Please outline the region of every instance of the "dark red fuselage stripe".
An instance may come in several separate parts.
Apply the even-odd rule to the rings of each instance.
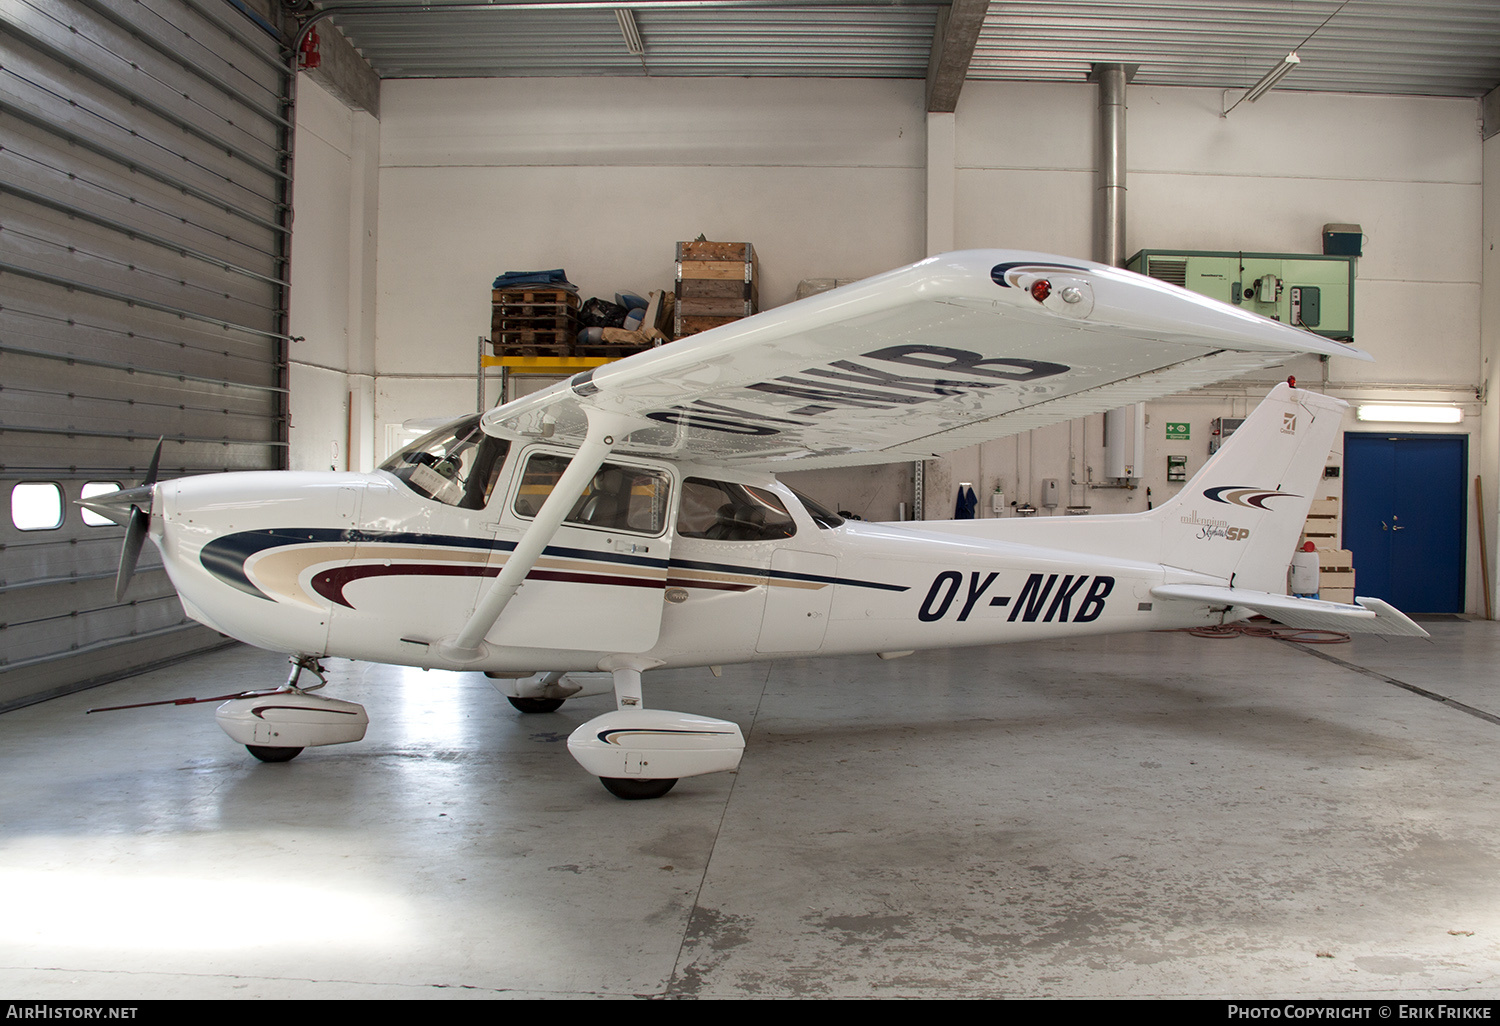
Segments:
[[[747,591],[752,589],[755,585],[693,579],[673,578],[669,577],[666,582],[667,586],[672,587],[695,588],[734,591]]]

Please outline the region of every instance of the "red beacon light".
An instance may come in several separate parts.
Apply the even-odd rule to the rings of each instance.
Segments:
[[[1295,376],[1288,376],[1287,381],[1288,386],[1295,388],[1296,386],[1296,381]]]
[[[1052,294],[1052,287],[1049,280],[1043,279],[1039,279],[1031,284],[1029,290],[1033,299],[1040,303],[1044,302]]]

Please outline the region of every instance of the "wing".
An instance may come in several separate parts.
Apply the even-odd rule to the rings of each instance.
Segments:
[[[484,430],[504,438],[547,437],[569,445],[583,441],[588,406],[628,416],[637,426],[616,450],[656,454],[721,465],[770,470],[807,469],[926,458],[999,437],[1208,384],[1305,353],[1371,358],[1361,351],[1121,269],[1078,260],[1012,251],[970,251],[936,257],[618,361],[485,414]]]

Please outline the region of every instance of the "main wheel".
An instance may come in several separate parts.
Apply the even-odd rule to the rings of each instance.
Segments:
[[[661,779],[641,779],[600,777],[604,787],[615,796],[627,800],[657,799],[669,792],[677,782],[677,778]]]
[[[255,757],[263,762],[276,763],[290,761],[303,751],[303,747],[279,747],[252,745],[246,745],[247,750]]]
[[[553,698],[532,698],[507,696],[510,703],[518,710],[523,713],[547,713],[554,712],[562,706],[565,700]]]

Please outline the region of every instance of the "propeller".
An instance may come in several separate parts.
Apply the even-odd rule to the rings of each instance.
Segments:
[[[145,539],[149,531],[154,492],[164,438],[159,438],[145,478],[139,486],[84,500],[79,500],[78,504],[126,528],[119,566],[116,579],[115,598],[117,602],[122,600],[132,577]]]

